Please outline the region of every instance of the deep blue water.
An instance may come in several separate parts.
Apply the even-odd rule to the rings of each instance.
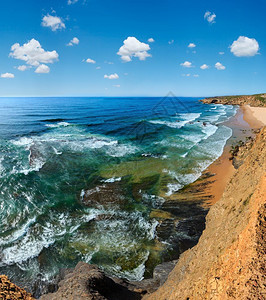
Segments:
[[[38,274],[48,279],[55,274],[63,267],[71,267],[81,260],[97,264],[109,273],[132,279],[142,279],[156,235],[157,220],[150,217],[151,210],[158,208],[179,189],[197,179],[205,168],[221,155],[226,141],[232,134],[232,130],[222,124],[236,112],[234,107],[219,105],[205,105],[199,102],[199,98],[0,98],[0,271],[6,273],[17,281],[30,280]]]

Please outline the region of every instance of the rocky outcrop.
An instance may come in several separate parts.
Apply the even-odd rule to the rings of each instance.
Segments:
[[[135,286],[131,285],[123,280],[112,278],[107,277],[101,270],[94,265],[90,265],[81,261],[74,269],[67,272],[63,280],[59,282],[59,287],[57,292],[44,295],[39,299],[44,300],[57,300],[61,299],[68,300],[95,300],[106,300],[104,299],[113,300],[121,299],[136,300],[141,299],[141,294],[142,290],[134,290]]]
[[[227,186],[222,197],[210,210],[207,216],[205,229],[197,245],[183,253],[174,269],[170,274],[165,284],[154,293],[145,296],[144,300],[174,300],[239,299],[266,299],[266,270],[265,266],[266,248],[265,236],[266,228],[266,171],[266,130],[264,127],[259,134],[243,163],[238,169]]]
[[[211,97],[201,100],[201,102],[208,104],[216,104],[235,105],[244,105],[249,104],[250,106],[257,107],[265,107],[266,105],[266,94],[257,94],[255,95],[251,95],[231,96],[227,96]]]
[[[34,298],[28,293],[23,289],[18,287],[8,279],[8,277],[4,275],[0,275],[0,300],[34,300]]]

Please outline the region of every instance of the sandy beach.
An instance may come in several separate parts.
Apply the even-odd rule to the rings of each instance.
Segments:
[[[255,128],[257,127],[261,127],[266,125],[266,107],[252,107],[249,105],[245,105],[244,107],[243,105],[244,114],[244,118],[251,126]]]
[[[224,124],[233,130],[232,137],[228,140],[223,153],[217,160],[208,167],[204,173],[208,173],[215,174],[210,182],[206,187],[204,194],[206,196],[211,196],[208,200],[204,202],[204,206],[210,206],[216,203],[221,197],[224,191],[226,185],[229,180],[234,173],[235,169],[232,164],[232,161],[228,159],[231,157],[230,151],[233,144],[238,141],[243,140],[250,136],[254,137],[254,129],[260,128],[266,124],[266,108],[256,107],[256,108],[246,105],[240,107],[236,115]]]

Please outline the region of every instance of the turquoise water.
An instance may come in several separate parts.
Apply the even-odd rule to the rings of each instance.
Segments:
[[[143,278],[148,260],[156,244],[158,220],[150,217],[151,210],[160,208],[165,201],[181,188],[197,179],[205,168],[221,155],[226,141],[232,134],[232,130],[222,124],[237,112],[233,106],[213,105],[206,105],[199,103],[198,98],[184,98],[178,99],[170,97],[165,99],[157,98],[0,98],[0,272],[8,275],[19,283],[29,281],[38,276],[49,281],[61,268],[72,267],[80,260],[97,264],[108,273],[133,280],[139,280]],[[161,246],[165,242],[160,240]]]

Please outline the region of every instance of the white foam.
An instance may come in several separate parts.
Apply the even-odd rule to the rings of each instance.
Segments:
[[[201,113],[188,113],[186,114],[179,114],[177,115],[181,117],[179,118],[175,118],[175,120],[174,121],[158,120],[150,120],[149,122],[153,124],[158,124],[165,125],[172,128],[181,128],[187,124],[188,123],[194,121],[201,116]],[[180,118],[182,119],[184,120],[180,120]]]
[[[119,181],[121,181],[122,178],[120,177],[114,177],[104,180],[102,180],[102,182],[109,183],[113,183]]]
[[[177,183],[168,183],[167,186],[168,190],[166,194],[166,196],[170,196],[174,193],[181,189],[183,186],[181,184]]]
[[[47,124],[44,126],[52,128],[65,127],[72,125],[71,124],[67,122],[58,122],[60,123],[52,124]]]
[[[27,220],[27,221],[23,226],[10,234],[6,239],[4,238],[3,237],[0,241],[0,245],[3,245],[14,242],[15,241],[20,238],[27,233],[29,227],[36,221],[36,217],[34,217]]]

